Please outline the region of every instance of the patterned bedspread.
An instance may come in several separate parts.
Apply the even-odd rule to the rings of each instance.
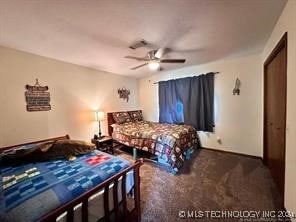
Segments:
[[[101,152],[96,150],[88,154],[80,156],[75,161],[59,160],[51,161],[27,164],[15,167],[6,167],[0,166],[0,170],[1,174],[0,179],[0,222],[9,221],[34,221],[50,211],[76,197],[107,179],[130,165],[130,162]]]
[[[178,171],[182,166],[185,159],[185,155],[186,151],[190,148],[195,148],[200,147],[200,143],[198,135],[196,130],[192,127],[187,125],[163,124],[145,121],[140,121],[136,122],[131,122],[118,125],[119,124],[115,124],[113,128],[113,138],[119,142],[128,146],[147,151],[158,156],[160,158],[165,162],[171,166],[173,170]]]

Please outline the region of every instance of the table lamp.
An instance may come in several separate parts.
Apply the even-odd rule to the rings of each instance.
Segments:
[[[96,120],[99,124],[99,138],[96,134],[94,137],[96,139],[101,139],[105,136],[102,136],[101,130],[101,126],[100,122],[104,120],[104,112],[100,111],[95,111],[95,118]]]

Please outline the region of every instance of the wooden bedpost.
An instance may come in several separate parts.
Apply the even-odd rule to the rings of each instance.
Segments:
[[[136,160],[137,160],[137,150],[134,146],[133,151],[133,159]]]
[[[136,218],[135,218],[137,222],[140,222],[141,220],[141,215],[140,198],[140,167],[143,163],[143,159],[142,158],[138,160],[137,163],[141,163],[136,167],[135,166],[134,173],[134,186],[135,188],[134,193],[135,213]]]

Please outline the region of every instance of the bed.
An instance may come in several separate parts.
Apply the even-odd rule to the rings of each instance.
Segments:
[[[85,222],[90,221],[140,221],[140,183],[139,170],[142,160],[133,163],[118,157],[95,150],[86,154],[78,156],[75,160],[70,161],[63,159],[57,159],[39,162],[26,163],[14,166],[6,165],[0,165],[1,174],[0,179],[0,221],[58,221],[62,222],[81,221]],[[63,136],[39,141],[2,148],[0,153],[7,152],[17,147],[30,145],[48,141],[56,141],[69,139],[69,136]],[[133,206],[128,208],[127,203],[128,193],[132,194]]]
[[[141,110],[134,110],[136,111],[119,112],[107,113],[108,129],[109,135],[112,135],[113,139],[120,143],[130,147],[148,152],[157,156],[159,162],[168,166],[173,174],[176,174],[181,168],[185,160],[190,158],[191,153],[196,149],[200,147],[200,141],[196,130],[192,127],[188,125],[164,124],[146,121],[143,119]]]

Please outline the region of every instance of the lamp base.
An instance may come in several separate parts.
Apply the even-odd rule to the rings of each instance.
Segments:
[[[99,139],[99,140],[104,138],[106,136],[99,135],[99,136],[96,134],[94,134],[94,139],[97,139],[95,140]]]

